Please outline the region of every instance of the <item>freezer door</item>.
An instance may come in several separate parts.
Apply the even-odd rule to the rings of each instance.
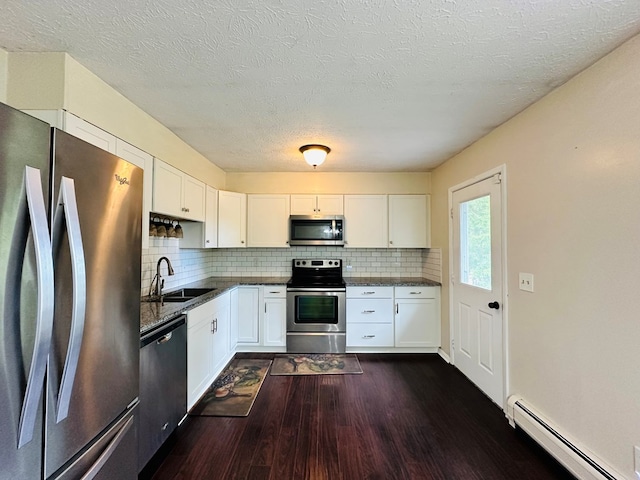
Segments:
[[[37,329],[38,322],[46,322],[45,304],[49,303],[49,325],[52,317],[53,299],[52,283],[53,273],[50,259],[48,270],[42,263],[50,252],[46,207],[49,193],[48,184],[50,156],[50,130],[49,125],[0,103],[0,479],[37,479],[41,477],[42,426],[44,370],[46,366],[46,355],[49,345],[44,328]],[[44,282],[48,292],[37,292]],[[36,241],[36,226],[40,231],[40,242]],[[33,196],[28,200],[28,188]]]
[[[54,130],[54,152],[51,221],[56,295],[52,350],[49,361],[48,390],[46,408],[45,478],[56,472],[95,438],[136,399],[138,395],[142,188],[143,174],[141,169],[100,149],[58,130]]]
[[[56,473],[50,480],[135,480],[137,476],[137,431],[138,425],[137,416],[137,406],[109,429],[93,444],[76,459],[60,472]]]

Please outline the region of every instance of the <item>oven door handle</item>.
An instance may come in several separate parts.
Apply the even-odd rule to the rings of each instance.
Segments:
[[[288,288],[286,293],[311,293],[315,292],[340,293],[345,293],[347,288],[333,287],[311,287],[307,288],[301,287],[299,288]]]

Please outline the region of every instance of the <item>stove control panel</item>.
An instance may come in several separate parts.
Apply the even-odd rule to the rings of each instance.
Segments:
[[[335,268],[341,266],[341,259],[294,259],[293,264],[294,268],[315,268],[313,269],[322,268]]]

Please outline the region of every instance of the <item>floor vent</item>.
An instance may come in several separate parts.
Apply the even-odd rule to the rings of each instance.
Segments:
[[[618,480],[624,478],[609,467],[596,457],[563,434],[533,408],[521,397],[514,395],[508,398],[507,416],[511,425],[520,427],[524,431],[545,449],[574,475],[581,480]]]

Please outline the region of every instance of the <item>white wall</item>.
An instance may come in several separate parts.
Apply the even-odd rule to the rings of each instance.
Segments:
[[[449,278],[447,194],[448,188],[498,165],[507,164],[508,225],[508,290],[510,393],[520,393],[550,419],[627,478],[633,478],[633,445],[640,445],[640,314],[636,304],[640,289],[640,88],[640,37],[634,38],[582,73],[435,170],[432,179],[432,208],[433,244],[443,247],[443,278]],[[443,285],[443,348],[449,352],[448,284]],[[535,274],[535,293],[522,292],[517,288],[518,271]]]

